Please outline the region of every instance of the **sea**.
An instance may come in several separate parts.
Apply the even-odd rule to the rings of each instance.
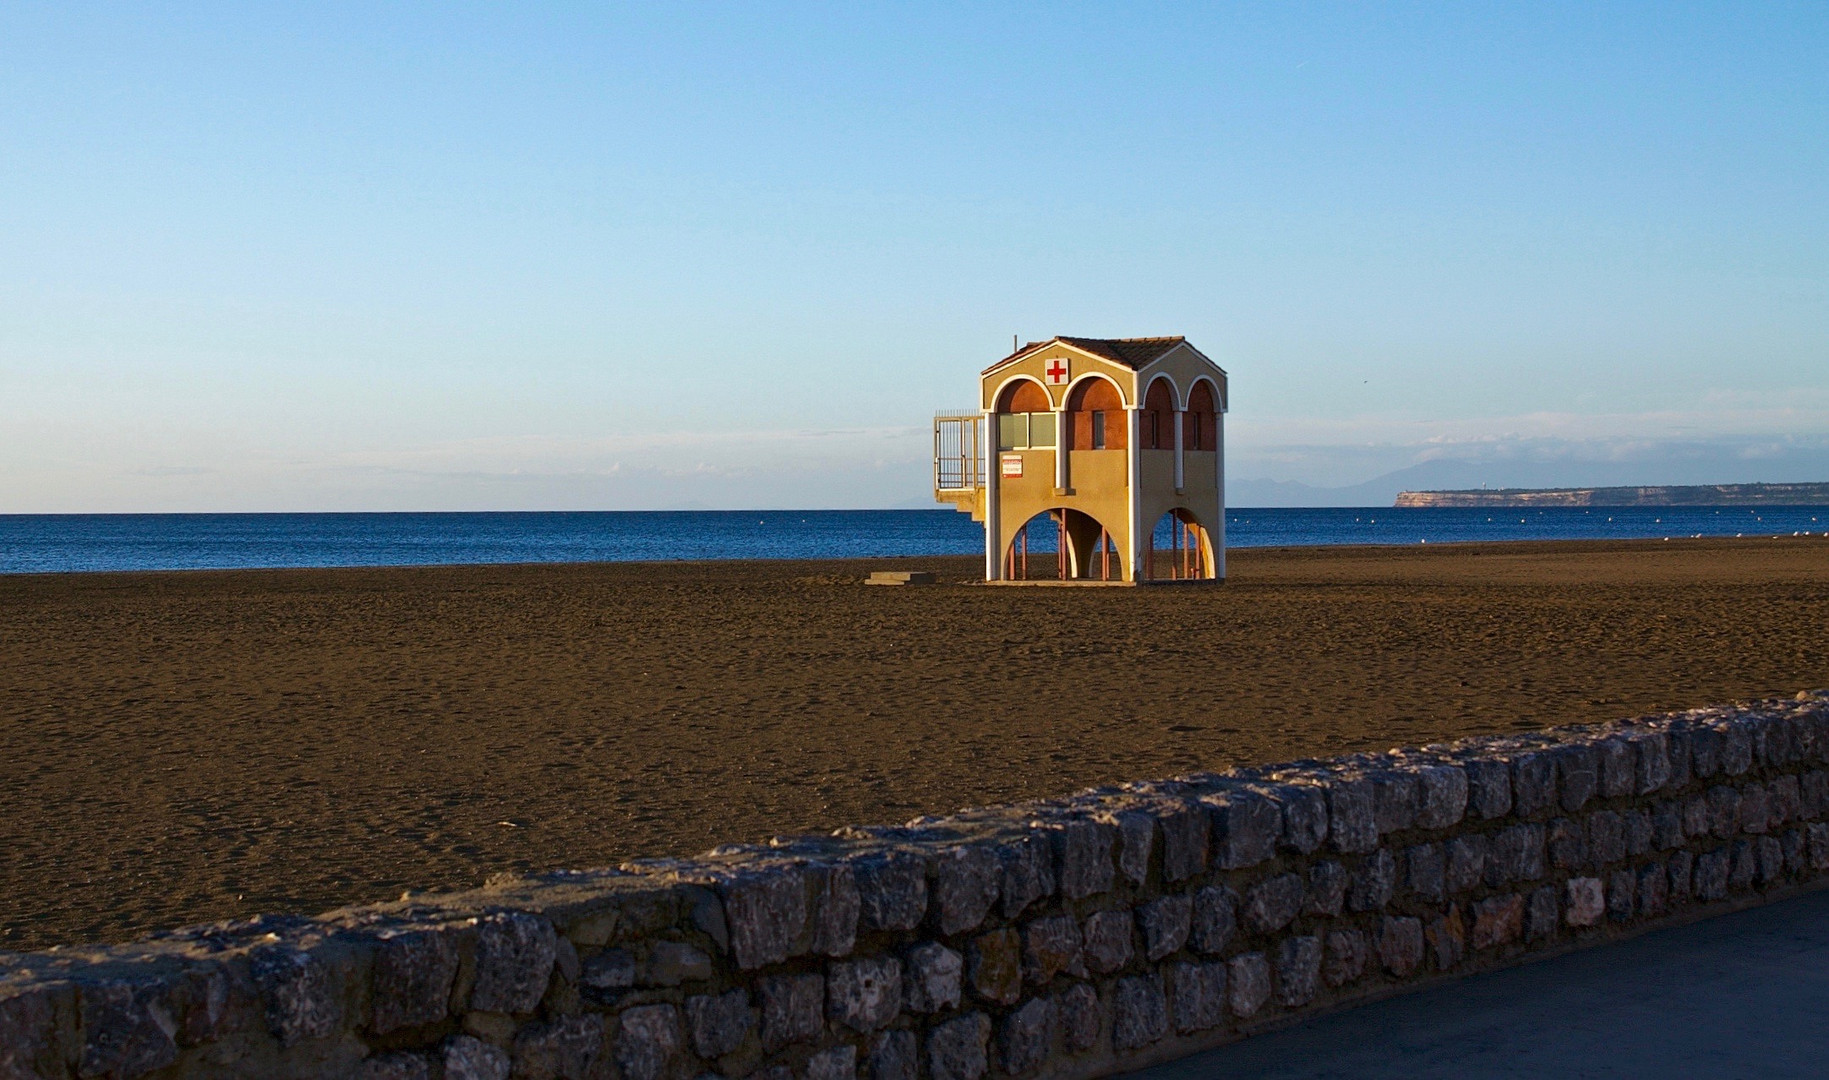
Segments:
[[[978,554],[983,550],[983,526],[951,509],[892,510],[0,515],[0,574],[199,569],[735,559],[821,559]],[[1829,507],[1532,508],[1237,508],[1227,514],[1227,539],[1230,547],[1431,544],[1485,541],[1816,535],[1829,534]],[[1031,552],[1053,551],[1054,529],[1038,520],[1031,528]],[[1166,520],[1159,528],[1158,549],[1169,546]]]

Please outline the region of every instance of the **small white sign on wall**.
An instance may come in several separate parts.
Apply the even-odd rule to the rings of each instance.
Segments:
[[[1017,454],[1006,454],[1001,457],[1001,476],[1008,478],[1021,478],[1023,474],[1023,458]]]

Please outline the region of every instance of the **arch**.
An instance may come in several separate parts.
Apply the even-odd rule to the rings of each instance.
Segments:
[[[1145,394],[1143,410],[1140,420],[1140,448],[1145,449],[1172,450],[1174,414],[1180,407],[1179,396],[1174,383],[1165,374],[1152,380]]]
[[[1202,374],[1196,376],[1190,384],[1189,393],[1189,400],[1191,404],[1194,388],[1204,383],[1208,388],[1217,411],[1225,412],[1225,396],[1224,391],[1215,379],[1210,376]]]
[[[1122,392],[1116,383],[1103,375],[1086,375],[1070,386],[1066,398],[1068,448],[1077,450],[1126,449],[1128,425],[1124,418]]]
[[[1003,555],[1004,579],[1012,580],[1122,580],[1123,564],[1113,533],[1093,516],[1077,509],[1056,507],[1036,513],[1012,531]]]
[[[1165,511],[1145,534],[1146,545],[1142,554],[1142,580],[1212,580],[1218,578],[1211,534],[1190,509],[1177,506]]]
[[[1004,413],[1052,411],[1053,403],[1045,386],[1032,376],[1016,375],[1000,386],[994,400],[993,412]]]
[[[1183,427],[1183,449],[1193,451],[1214,451],[1217,447],[1217,400],[1210,380],[1203,379],[1195,381],[1189,392]]]

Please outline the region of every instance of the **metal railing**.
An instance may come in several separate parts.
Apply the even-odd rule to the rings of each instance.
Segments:
[[[934,422],[934,487],[939,491],[970,490],[984,486],[983,464],[982,416],[978,414],[953,413],[936,415]]]

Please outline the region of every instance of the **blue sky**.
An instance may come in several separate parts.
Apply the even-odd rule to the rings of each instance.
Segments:
[[[1469,484],[1829,480],[1829,5],[1812,4],[505,6],[12,4],[0,8],[0,511],[589,508],[926,505],[931,411],[971,401],[974,373],[1006,351],[1012,336],[1186,334],[1231,372],[1230,470],[1236,503],[1383,497],[1380,476]]]

